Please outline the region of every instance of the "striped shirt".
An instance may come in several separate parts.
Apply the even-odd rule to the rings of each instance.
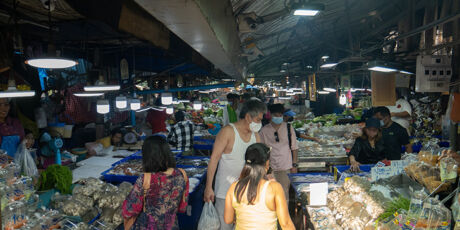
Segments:
[[[194,125],[189,121],[181,121],[170,127],[170,131],[168,135],[168,141],[174,143],[176,148],[184,151],[188,151],[192,149],[193,145],[193,141]]]

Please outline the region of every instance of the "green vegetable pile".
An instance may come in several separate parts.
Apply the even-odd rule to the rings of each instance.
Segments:
[[[385,212],[380,215],[377,219],[377,221],[381,221],[384,220],[389,217],[394,215],[397,212],[401,210],[405,210],[408,211],[410,206],[410,200],[400,196],[400,197],[392,201],[385,210]]]
[[[50,166],[44,171],[40,174],[39,183],[39,191],[47,190],[55,188],[59,190],[62,194],[71,194],[72,177],[72,173],[68,167],[55,164]]]

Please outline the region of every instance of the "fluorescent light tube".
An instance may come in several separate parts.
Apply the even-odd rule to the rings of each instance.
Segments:
[[[74,93],[74,96],[83,97],[95,97],[104,95],[104,93],[90,93],[83,92],[79,93]]]
[[[326,63],[322,65],[321,64],[320,68],[332,68],[338,65],[338,63]]]
[[[147,111],[153,108],[151,107],[145,107],[143,108],[135,111],[138,112],[142,112]]]
[[[120,89],[120,85],[100,85],[98,86],[85,86],[84,89],[86,91],[92,92],[97,91],[115,91]]]
[[[7,98],[24,97],[28,97],[35,96],[35,91],[28,91],[10,90],[12,91],[9,90],[5,91],[1,91],[0,94],[0,98]]]
[[[376,66],[368,68],[368,70],[380,72],[387,72],[385,73],[392,72],[396,72],[397,70],[393,68],[390,68],[382,66]]]
[[[54,69],[59,69],[72,67],[78,64],[78,62],[72,60],[60,58],[38,58],[36,59],[30,59],[25,62],[25,63],[29,65],[37,68]]]
[[[299,16],[315,16],[318,12],[319,14],[319,10],[315,10],[303,9],[298,9],[294,11],[294,15]]]
[[[399,72],[403,74],[411,75],[415,74],[414,73],[406,71],[400,70]]]
[[[333,88],[323,88],[324,91],[331,92],[336,92],[337,90]]]
[[[320,94],[325,95],[331,93],[328,91],[323,91],[325,90],[321,91],[322,90],[318,91],[317,90],[318,94]]]

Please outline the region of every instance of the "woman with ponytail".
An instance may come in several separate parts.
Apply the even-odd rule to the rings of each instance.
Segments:
[[[277,220],[283,230],[294,230],[295,228],[289,214],[286,200],[282,186],[277,181],[270,181],[266,178],[269,165],[269,158],[270,149],[265,144],[257,143],[249,146],[246,151],[245,158],[245,164],[238,181],[232,184],[227,193],[226,198],[224,219],[227,224],[236,223],[235,230],[251,229],[270,230],[277,230]],[[234,219],[236,213],[236,222]]]

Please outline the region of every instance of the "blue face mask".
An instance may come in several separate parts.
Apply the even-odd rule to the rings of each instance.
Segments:
[[[283,117],[272,117],[272,119],[271,119],[273,123],[277,124],[281,124],[283,121]]]
[[[380,126],[383,127],[385,126],[385,124],[383,120],[380,120]]]

